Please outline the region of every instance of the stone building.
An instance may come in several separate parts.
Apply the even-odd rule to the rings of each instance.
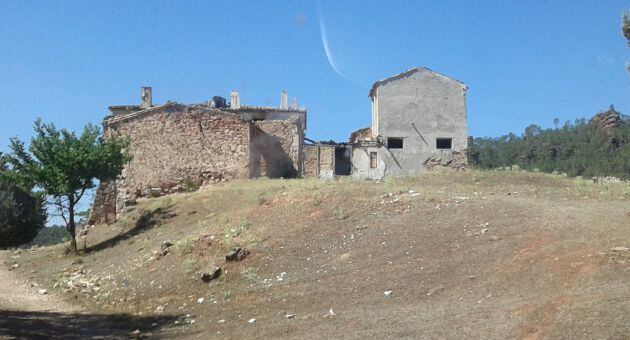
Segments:
[[[110,115],[103,119],[104,134],[123,136],[130,140],[129,151],[133,159],[125,166],[119,179],[113,182],[101,183],[97,189],[89,220],[91,224],[115,221],[117,215],[141,197],[158,196],[185,190],[186,185],[202,185],[234,179],[253,178],[263,176],[274,178],[287,178],[296,177],[302,173],[304,134],[306,127],[306,110],[298,109],[295,101],[288,107],[286,91],[281,94],[281,107],[241,106],[238,92],[232,92],[230,107],[216,107],[214,102],[188,105],[172,102],[153,106],[151,88],[143,87],[141,94],[142,103],[138,105],[109,106]]]
[[[351,136],[349,146],[344,146],[351,149],[349,157],[346,161],[350,163],[352,177],[377,179],[387,176],[407,176],[424,172],[436,166],[463,167],[467,164],[466,152],[467,148],[466,85],[458,81],[428,69],[420,67],[411,69],[400,74],[375,82],[369,93],[372,104],[372,123],[370,127],[356,131]]]
[[[406,176],[418,174],[442,166],[463,170],[467,164],[466,150],[468,142],[466,108],[466,97],[467,85],[426,68],[418,67],[374,83],[369,93],[372,104],[372,126],[352,132],[348,143],[319,143],[309,140],[304,149],[304,175],[325,178],[347,175],[356,178],[380,179],[387,176]]]

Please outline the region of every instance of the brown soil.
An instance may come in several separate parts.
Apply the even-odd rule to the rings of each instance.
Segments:
[[[114,225],[93,227],[80,243],[86,254],[77,258],[63,256],[63,245],[24,252],[20,258],[9,261],[21,264],[16,270],[52,291],[103,314],[171,318],[170,322],[139,330],[167,337],[198,338],[369,338],[626,338],[630,336],[630,251],[610,249],[630,246],[627,229],[630,224],[630,185],[626,183],[599,183],[532,173],[467,172],[429,174],[414,178],[372,182],[368,181],[266,180],[236,182],[213,186],[197,193],[176,195],[145,201]],[[252,252],[242,261],[226,262],[223,256],[236,245]],[[222,277],[207,284],[199,278],[215,264],[223,267]],[[174,242],[165,255],[159,254],[163,241]]]

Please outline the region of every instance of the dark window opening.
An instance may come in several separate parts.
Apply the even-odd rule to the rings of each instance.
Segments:
[[[452,138],[437,138],[436,141],[436,148],[439,149],[452,149]]]
[[[375,152],[370,152],[369,157],[370,155],[370,168],[377,168],[377,153]]]
[[[403,147],[403,139],[401,138],[388,138],[387,141],[387,147],[390,149],[402,149]]]

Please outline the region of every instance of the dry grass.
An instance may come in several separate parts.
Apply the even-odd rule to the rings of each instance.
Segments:
[[[626,183],[593,183],[585,180],[525,172],[469,172],[465,173],[434,173],[412,178],[381,181],[259,180],[234,182],[188,193],[140,202],[139,208],[112,226],[95,226],[87,237],[88,247],[132,230],[141,216],[149,216],[150,226],[112,246],[84,255],[82,264],[72,264],[75,259],[60,256],[62,246],[39,249],[20,258],[25,275],[35,268],[34,278],[51,289],[56,281],[65,282],[64,272],[84,265],[87,277],[100,277],[100,291],[88,293],[70,291],[66,295],[101,311],[152,315],[163,308],[163,314],[189,315],[186,331],[200,332],[199,336],[283,338],[323,337],[330,338],[400,337],[405,338],[565,338],[630,337],[630,286],[626,285],[630,264],[630,252],[609,251],[614,246],[630,246],[627,229],[630,224],[630,185]],[[245,247],[253,253],[242,262],[226,263],[223,257],[233,246]],[[225,270],[220,279],[209,284],[199,281],[199,274],[217,263]],[[164,240],[174,243],[172,252],[158,260],[154,255]],[[183,329],[164,330],[175,337]],[[336,316],[324,317],[332,307]],[[394,291],[390,297],[385,297],[383,291]]]

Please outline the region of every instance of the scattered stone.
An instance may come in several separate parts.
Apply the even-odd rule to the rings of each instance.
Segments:
[[[491,242],[492,241],[495,241],[499,239],[499,237],[494,235],[490,237]]]
[[[618,246],[619,247],[614,247],[609,250],[613,251],[629,251],[630,249],[630,248],[626,247]]]
[[[161,196],[162,192],[162,189],[160,188],[151,188],[149,189],[148,190],[148,196],[153,197],[157,197]]]
[[[11,270],[19,268],[19,264],[15,263],[17,264],[13,264],[10,269]]]
[[[220,267],[216,266],[215,266],[208,272],[204,272],[201,277],[201,280],[205,282],[209,282],[213,280],[218,279],[222,273],[222,269]]]
[[[334,316],[336,315],[333,309],[331,307],[328,313],[329,316]]]
[[[37,291],[39,295],[44,295],[48,293],[46,289],[40,289]]]
[[[394,291],[385,291],[384,294],[385,297],[391,297],[393,292]]]
[[[128,199],[124,201],[124,205],[127,206],[133,206],[137,205],[137,200],[134,198],[128,198]]]
[[[203,297],[198,299],[197,298],[197,303],[200,304],[202,304],[204,302],[204,298]]]
[[[225,256],[225,258],[227,262],[236,261],[240,261],[246,258],[250,253],[250,251],[239,247],[235,247],[237,248],[232,248],[229,253]]]
[[[287,314],[286,313],[285,318],[290,319],[294,319],[296,316],[296,314],[289,314],[291,313]]]
[[[440,286],[437,286],[431,289],[427,294],[427,296],[430,296],[434,294],[439,291],[444,289],[444,286],[442,285],[438,285]]]
[[[256,322],[256,319],[254,318],[252,318],[248,320],[248,323],[253,324],[257,323]]]
[[[339,261],[344,263],[349,261],[350,259],[350,255],[349,253],[345,253],[343,254],[339,257]]]
[[[143,333],[138,329],[136,329],[136,330],[130,333],[130,335],[135,336],[136,336],[136,337],[141,335]]]
[[[489,229],[487,228],[485,228],[481,230],[481,233],[482,235],[488,232]]]
[[[225,323],[225,319],[221,319],[216,322],[220,323]]]
[[[165,307],[161,305],[157,307],[156,308],[156,313],[158,314],[162,314],[164,311]]]

